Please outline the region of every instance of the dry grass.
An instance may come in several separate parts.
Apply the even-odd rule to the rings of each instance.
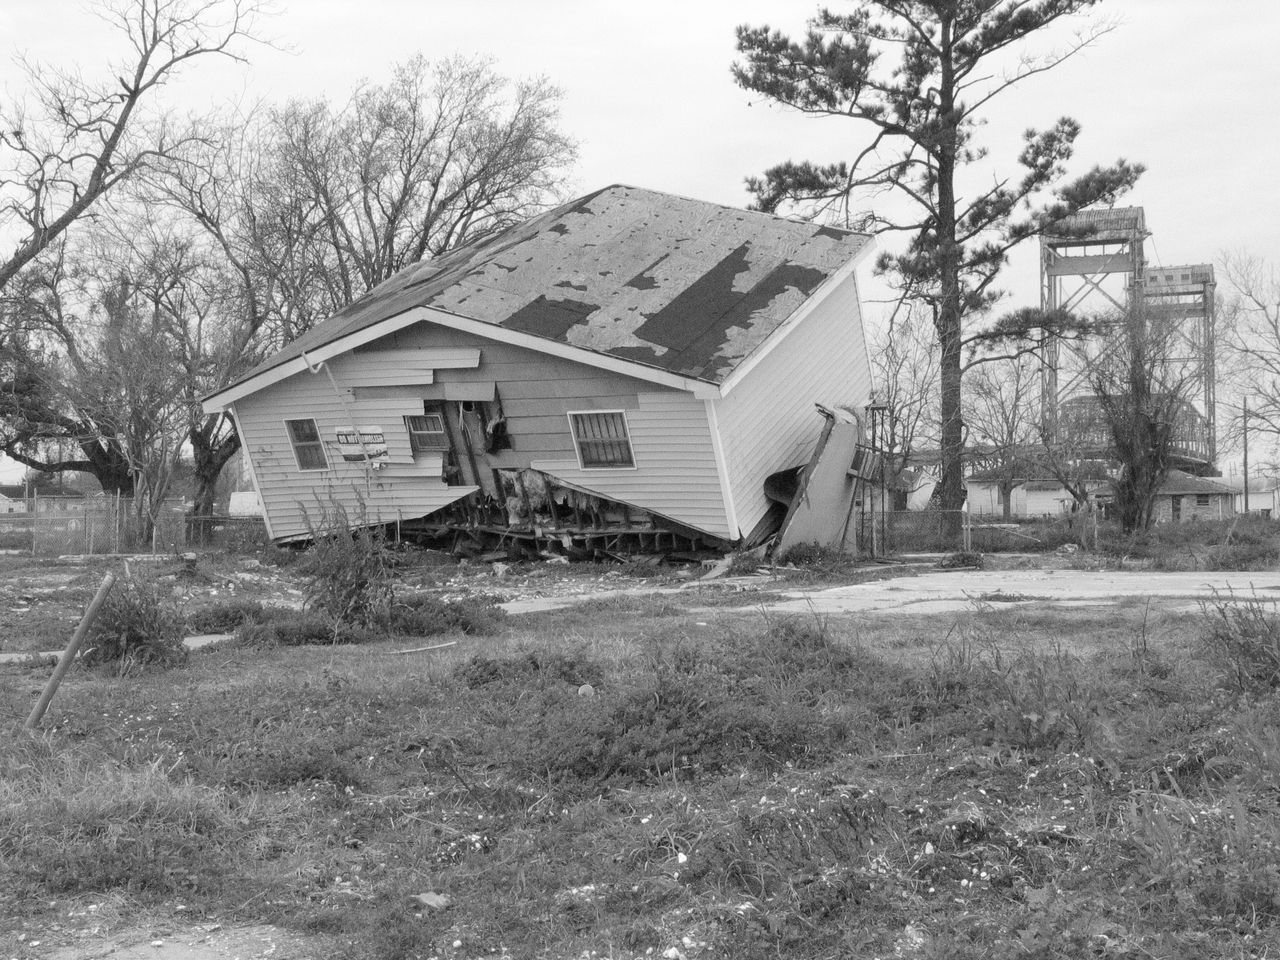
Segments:
[[[152,911],[180,898],[195,918],[271,923],[334,935],[348,957],[647,957],[673,951],[692,957],[1222,958],[1266,955],[1280,944],[1279,696],[1268,686],[1236,690],[1231,667],[1197,618],[1150,608],[1051,610],[979,604],[961,617],[777,618],[749,609],[686,610],[682,598],[628,597],[511,621],[495,636],[455,635],[457,647],[403,657],[387,642],[350,647],[202,650],[181,668],[126,677],[74,673],[53,707],[51,731],[36,740],[11,735],[0,747],[0,852],[15,910],[38,920],[46,903],[102,893]],[[39,682],[34,673],[2,690],[17,695]],[[416,898],[431,891],[448,899],[438,908]]]

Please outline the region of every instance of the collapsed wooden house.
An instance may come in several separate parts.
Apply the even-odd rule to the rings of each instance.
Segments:
[[[205,411],[233,417],[261,497],[269,535],[278,542],[309,537],[317,519],[338,506],[353,523],[390,523],[438,534],[451,531],[488,543],[517,540],[562,550],[666,550],[753,542],[774,529],[786,511],[765,495],[767,477],[806,465],[824,425],[814,406],[862,408],[872,389],[854,269],[871,247],[865,235],[625,186],[609,186],[484,240],[401,271],[204,402]]]

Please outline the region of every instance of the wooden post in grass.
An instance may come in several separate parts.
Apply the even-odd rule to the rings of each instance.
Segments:
[[[34,729],[40,722],[58,688],[81,646],[117,578],[113,573],[107,573],[66,648],[63,652],[56,667],[24,725],[25,729]]]

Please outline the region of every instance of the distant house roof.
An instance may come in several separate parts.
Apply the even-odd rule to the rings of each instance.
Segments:
[[[25,499],[26,495],[26,489],[25,485],[6,485],[0,484],[0,497],[4,497],[8,499]]]
[[[1178,470],[1171,470],[1168,476],[1158,491],[1159,495],[1209,494],[1218,495],[1233,495],[1234,491],[1229,487],[1214,479],[1197,477]]]
[[[1249,478],[1248,487],[1250,493],[1268,494],[1280,487],[1280,480],[1270,477],[1253,476]],[[1244,482],[1242,477],[1235,476],[1231,477],[1214,477],[1209,479],[1228,487],[1234,492],[1238,494],[1242,493],[1244,489]]]
[[[785,322],[819,286],[856,257],[870,242],[866,235],[616,184],[573,201],[495,235],[402,270],[293,342],[236,382],[242,383],[317,349],[417,307],[424,307],[717,384]]]

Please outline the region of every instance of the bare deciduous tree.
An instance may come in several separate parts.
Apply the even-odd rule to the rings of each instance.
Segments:
[[[970,459],[996,480],[1003,508],[1003,516],[1007,521],[1012,515],[1012,493],[1018,478],[1030,479],[1037,466],[1031,454],[1038,437],[1038,404],[1040,389],[1040,363],[1033,356],[1024,355],[978,366],[969,376],[967,388],[966,423],[969,429]]]
[[[0,108],[0,233],[17,237],[13,247],[0,263],[0,291],[109,193],[150,163],[176,154],[199,137],[195,131],[152,109],[156,91],[192,60],[214,54],[241,60],[240,42],[249,39],[262,5],[256,0],[112,0],[99,11],[126,47],[127,56],[104,71],[104,78],[91,80],[75,72],[26,63],[26,99]]]
[[[1274,265],[1254,255],[1237,252],[1224,255],[1220,265],[1230,296],[1218,315],[1218,343],[1223,355],[1218,365],[1218,408],[1223,415],[1219,424],[1219,441],[1238,442],[1242,439],[1244,410],[1248,410],[1248,431],[1256,438],[1260,433],[1269,440],[1267,459],[1273,458],[1276,443],[1280,440],[1280,275]],[[1256,448],[1252,452],[1255,464],[1263,462],[1265,469],[1274,470],[1276,466],[1259,460]]]
[[[195,265],[191,246],[140,223],[135,231],[122,227],[118,233],[98,224],[74,245],[59,243],[56,257],[45,257],[14,286],[27,295],[4,301],[12,332],[0,353],[10,375],[0,385],[0,445],[8,456],[40,472],[80,471],[93,475],[106,492],[130,496],[143,531],[156,519],[182,456],[188,420],[176,328],[188,310],[188,288]],[[51,450],[79,449],[83,459],[49,458]]]
[[[1156,497],[1183,448],[1203,446],[1202,419],[1190,401],[1197,383],[1193,362],[1182,359],[1176,322],[1144,316],[1140,306],[1116,321],[1116,332],[1090,360],[1089,379],[1103,424],[1110,436],[1112,458],[1119,463],[1119,473],[1111,480],[1120,521],[1126,533],[1145,529],[1153,522]]]
[[[527,218],[555,197],[575,152],[574,144],[558,130],[559,91],[543,79],[513,83],[499,76],[488,62],[456,58],[434,65],[418,56],[395,68],[388,84],[362,86],[346,105],[337,108],[326,102],[295,102],[269,112],[265,128],[270,165],[261,174],[271,180],[302,178],[300,194],[310,201],[298,224],[325,251],[330,312],[336,311],[400,269]]]
[[[217,476],[240,444],[228,420],[200,416],[198,398],[231,382],[272,348],[286,343],[399,270],[518,221],[556,200],[576,148],[557,128],[559,92],[542,80],[513,84],[496,75],[489,63],[454,59],[434,67],[419,57],[395,69],[387,86],[363,86],[344,108],[324,102],[295,103],[223,122],[209,141],[147,179],[148,198],[176,209],[207,236],[231,291],[216,311],[222,325],[215,337],[207,322],[186,346],[201,351],[187,360],[193,418],[189,434],[196,474],[195,514],[210,512]]]
[[[902,491],[902,481],[921,445],[936,444],[937,404],[937,344],[925,312],[914,305],[896,311],[885,325],[872,332],[870,356],[874,386],[874,401],[885,406],[881,437],[887,482],[892,490]],[[905,503],[899,501],[898,508],[905,508]]]

